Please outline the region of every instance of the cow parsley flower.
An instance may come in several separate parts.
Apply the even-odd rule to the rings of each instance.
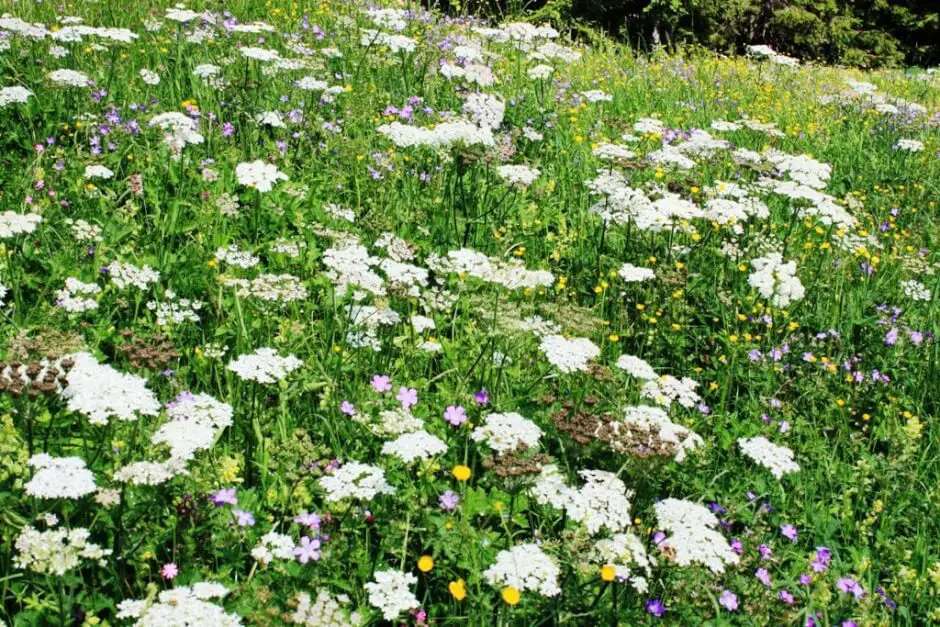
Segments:
[[[550,363],[564,373],[569,373],[577,371],[587,371],[589,361],[600,355],[600,349],[590,340],[586,338],[575,338],[569,339],[559,335],[552,335],[541,338],[540,348]]]
[[[547,597],[557,596],[561,591],[557,581],[561,570],[549,555],[543,552],[536,543],[518,545],[509,550],[500,551],[494,564],[483,573],[484,579],[492,586],[500,588],[511,587],[521,592],[532,591]]]
[[[383,470],[378,467],[354,461],[345,463],[331,473],[319,478],[318,483],[327,493],[326,500],[332,502],[340,501],[346,498],[354,498],[364,500],[370,500],[379,494],[394,494],[394,488],[387,483]]]
[[[780,479],[786,474],[799,471],[800,467],[794,460],[794,454],[792,450],[786,447],[774,444],[762,436],[748,438],[738,438],[738,446],[744,454],[760,465],[769,469],[776,479]]]
[[[159,413],[160,405],[153,392],[146,388],[146,380],[137,376],[120,372],[105,364],[99,364],[93,356],[85,351],[67,356],[73,363],[67,375],[68,386],[59,393],[67,402],[67,409],[86,415],[92,425],[106,425],[111,417],[123,421],[137,421],[138,414],[146,416],[155,416]]]
[[[477,442],[484,442],[497,453],[503,453],[515,450],[520,444],[532,448],[537,446],[542,435],[541,429],[533,422],[514,412],[489,414],[483,419],[483,423],[475,428],[471,434],[471,439]]]
[[[654,508],[659,525],[664,529],[671,532],[659,546],[670,546],[674,551],[673,561],[681,567],[696,563],[702,564],[717,574],[723,573],[726,564],[737,564],[740,558],[732,549],[725,538],[716,529],[720,523],[713,513],[703,506],[689,501],[672,498],[667,498],[655,504]]]
[[[228,364],[227,369],[235,373],[241,380],[252,381],[269,384],[274,383],[284,378],[304,363],[293,355],[283,357],[278,355],[275,349],[266,347],[257,349],[254,353],[242,355]]]
[[[83,560],[101,561],[111,554],[111,550],[105,549],[89,540],[91,534],[86,528],[65,529],[61,528],[51,529],[41,532],[31,526],[25,526],[17,537],[14,544],[17,554],[13,559],[14,565],[18,568],[42,574],[61,576],[80,565]]]
[[[448,449],[447,445],[439,438],[422,430],[403,434],[396,439],[385,443],[382,448],[382,453],[396,456],[406,463],[420,459],[425,460],[431,457],[444,454]]]
[[[78,457],[54,458],[45,453],[41,453],[31,457],[27,463],[36,470],[32,478],[24,487],[27,494],[36,498],[49,499],[61,498],[76,499],[96,491],[94,475],[87,468],[84,460]]]
[[[117,619],[136,619],[135,627],[183,627],[193,625],[202,625],[208,627],[239,627],[243,624],[239,615],[225,612],[224,608],[207,600],[226,596],[228,591],[222,584],[208,582],[198,582],[189,587],[179,587],[160,592],[155,601],[130,599],[120,602],[117,607]]]
[[[751,264],[755,270],[748,276],[748,283],[757,290],[763,298],[769,299],[774,306],[781,307],[787,307],[790,303],[801,300],[805,294],[805,289],[796,274],[796,264],[792,261],[784,263],[781,253],[774,252],[752,260]]]

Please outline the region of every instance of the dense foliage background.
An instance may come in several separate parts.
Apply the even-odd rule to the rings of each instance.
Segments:
[[[527,10],[570,24],[581,22],[597,26],[628,39],[635,47],[648,48],[658,41],[663,44],[694,43],[725,53],[742,52],[746,44],[765,43],[784,53],[802,58],[860,67],[890,67],[904,65],[931,66],[940,62],[940,3],[934,0],[553,0],[522,3],[517,0],[471,0],[466,4],[451,0],[449,8],[501,14]]]

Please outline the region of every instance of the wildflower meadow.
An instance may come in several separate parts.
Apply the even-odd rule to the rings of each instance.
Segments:
[[[639,54],[607,37],[549,22],[455,17],[411,3],[171,0],[6,0],[0,7],[0,624],[13,626],[458,625],[924,625],[940,623],[940,209],[940,73],[920,68],[865,72],[808,64],[756,42],[739,58],[686,49]]]

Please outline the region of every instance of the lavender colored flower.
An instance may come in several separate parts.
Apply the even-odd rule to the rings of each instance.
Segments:
[[[755,573],[755,577],[760,581],[766,586],[771,586],[771,578],[770,574],[768,570],[764,568],[758,568]]]
[[[478,404],[483,405],[487,404],[489,400],[489,396],[486,389],[482,389],[474,394],[474,399]]]
[[[647,601],[646,606],[646,611],[650,614],[656,617],[662,617],[666,611],[666,607],[660,599],[655,599]]]
[[[769,546],[765,544],[759,545],[758,550],[763,560],[769,560],[773,558],[773,554],[772,550]]]
[[[312,560],[317,561],[320,557],[319,549],[321,544],[319,539],[312,539],[304,535],[300,540],[300,544],[295,547],[292,554],[297,557],[301,564],[305,564]]]
[[[374,390],[379,393],[383,393],[389,391],[392,387],[390,382],[390,378],[386,375],[379,375],[377,374],[373,376],[370,384],[373,389]]]
[[[808,574],[801,574],[799,578],[800,584],[804,586],[809,586],[812,582],[812,577]]]
[[[401,404],[404,409],[408,409],[418,403],[418,397],[417,390],[413,388],[400,387],[399,391],[396,398]]]
[[[448,511],[453,511],[456,507],[460,500],[458,495],[449,490],[448,490],[439,496],[439,504],[441,509]]]
[[[737,610],[739,606],[739,603],[737,595],[726,589],[721,594],[718,603],[730,612]]]
[[[319,529],[322,519],[318,514],[314,513],[302,512],[293,519],[293,522],[315,530]]]
[[[793,542],[797,542],[798,532],[796,527],[792,525],[788,524],[780,525],[780,531],[782,535]]]
[[[862,586],[856,581],[847,577],[843,577],[838,580],[836,586],[841,592],[851,594],[856,599],[862,599],[866,594],[866,592]]]
[[[785,590],[780,590],[778,594],[778,599],[784,603],[788,605],[792,605],[795,600],[794,596],[789,591]]]
[[[218,507],[225,505],[237,505],[238,501],[236,496],[236,492],[235,488],[223,488],[210,495],[210,499],[213,504]]]
[[[340,411],[344,414],[350,416],[355,415],[356,411],[354,405],[345,399],[340,406]]]
[[[255,520],[253,514],[249,512],[241,510],[235,509],[231,511],[235,517],[237,525],[242,527],[255,525]]]
[[[466,422],[467,418],[465,410],[462,406],[448,406],[444,413],[444,419],[453,426],[457,427]]]

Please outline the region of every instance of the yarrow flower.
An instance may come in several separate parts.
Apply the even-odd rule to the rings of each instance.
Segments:
[[[240,356],[227,365],[227,369],[233,372],[242,380],[268,384],[277,382],[301,366],[303,362],[292,355],[284,357],[278,355],[274,348],[259,348],[253,353]]]
[[[739,447],[744,454],[760,465],[769,469],[776,479],[780,479],[786,474],[799,471],[800,467],[793,459],[794,455],[792,450],[786,447],[774,444],[761,435],[753,438],[739,438],[738,443]]]
[[[498,588],[511,587],[520,592],[534,591],[543,596],[553,597],[562,593],[557,581],[561,571],[552,558],[542,551],[537,544],[519,544],[509,550],[500,551],[494,564],[483,573],[483,577],[490,585]]]

